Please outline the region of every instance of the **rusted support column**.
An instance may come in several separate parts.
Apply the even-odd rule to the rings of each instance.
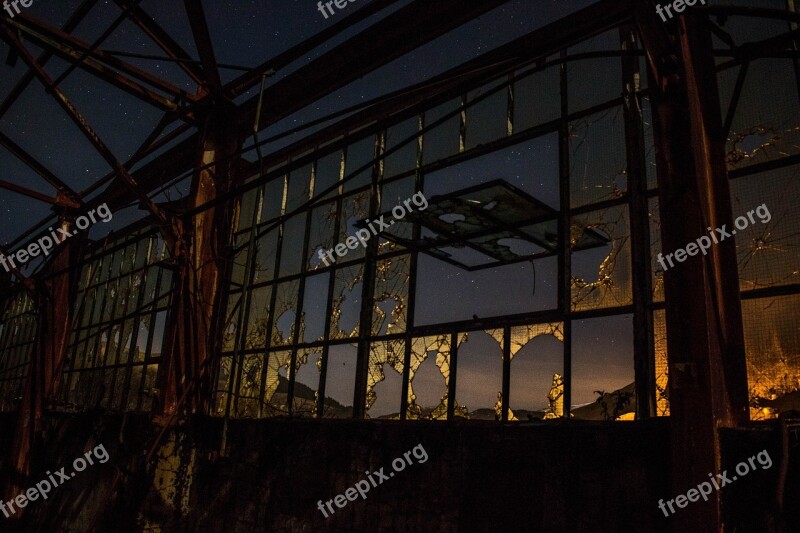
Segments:
[[[631,236],[633,279],[634,365],[635,371],[636,419],[645,419],[656,415],[652,298],[652,283],[650,247],[649,210],[647,191],[647,174],[642,111],[637,93],[640,88],[639,56],[627,55],[622,58],[623,63],[624,111]],[[622,50],[635,52],[638,48],[634,28],[630,26],[620,28],[620,42]]]
[[[681,494],[720,470],[719,428],[740,426],[748,421],[747,375],[738,288],[738,276],[734,241],[729,239],[711,247],[707,255],[698,254],[666,268],[665,283],[671,424],[671,470],[673,495]],[[647,49],[652,82],[655,138],[656,142],[663,249],[665,254],[685,247],[723,224],[732,227],[730,195],[725,160],[718,92],[710,34],[694,14],[682,15],[676,26],[662,24],[646,3],[636,12],[639,29]],[[690,512],[677,512],[669,518],[674,531],[722,531],[721,494],[715,490],[707,502],[696,502]]]
[[[161,399],[156,414],[173,415],[180,408],[193,412],[208,412],[210,396],[211,357],[221,349],[223,315],[228,294],[222,290],[230,268],[228,245],[232,228],[233,202],[229,201],[205,210],[181,222],[182,237],[173,249],[177,269],[176,276],[176,289],[166,337],[165,358],[160,367]],[[231,126],[231,120],[235,115],[235,106],[229,102],[219,102],[208,114],[201,137],[201,154],[196,164],[200,170],[195,173],[188,207],[192,209],[212,201],[231,190],[238,178],[238,158],[234,156],[242,146]]]
[[[12,443],[10,464],[13,472],[3,492],[6,501],[32,485],[35,480],[28,479],[36,456],[34,452],[42,430],[42,418],[44,411],[54,395],[59,383],[70,330],[70,322],[76,275],[75,270],[69,268],[80,256],[84,240],[77,236],[56,249],[47,269],[41,277],[46,281],[29,280],[39,320],[21,404],[19,409],[14,438]],[[61,227],[71,232],[72,223],[62,218]],[[47,272],[57,272],[54,276],[47,278]]]

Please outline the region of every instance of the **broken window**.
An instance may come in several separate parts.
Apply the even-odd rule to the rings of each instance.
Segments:
[[[388,335],[405,332],[406,323],[410,268],[410,254],[388,258],[377,262],[376,269],[372,331],[372,335]]]
[[[563,401],[559,405],[558,400],[563,396],[551,397],[553,381],[563,375],[563,344],[564,336],[562,323],[551,323],[525,326],[511,327],[510,355],[511,359],[510,370],[509,412],[508,421],[527,421],[533,419],[549,419],[563,416]]]
[[[320,383],[322,362],[322,346],[308,349],[299,349],[297,355],[292,404],[292,414],[301,417],[315,417],[317,413],[318,392]]]
[[[767,161],[774,160],[800,153],[800,113],[795,65],[791,59],[772,59],[762,58],[741,66],[722,71],[719,76],[723,119],[733,112],[727,146],[727,161],[729,169],[738,169]],[[742,73],[746,75],[739,100],[732,100],[738,78]],[[760,19],[759,25],[765,21]]]
[[[616,107],[571,123],[569,127],[570,155],[570,182],[571,204],[573,208],[621,197],[627,189],[627,170],[624,125],[622,107]]]
[[[663,253],[661,241],[661,217],[659,201],[657,198],[650,198],[649,203],[648,216],[649,222],[651,259],[650,263],[652,279],[652,298],[654,302],[659,302],[664,301],[664,271],[657,259],[659,253]]]
[[[760,420],[776,417],[779,413],[794,410],[800,410],[800,337],[797,318],[797,311],[800,307],[800,296],[794,295],[772,298],[763,298],[742,301],[742,309],[750,395],[751,419]]]
[[[797,199],[800,195],[800,183],[797,179],[797,165],[731,180],[732,209],[734,218],[739,216],[752,217],[753,223],[748,219],[748,227],[735,234],[741,290],[747,290],[795,284],[800,283],[800,212],[797,205]]]
[[[633,420],[636,406],[634,375],[633,336],[632,315],[619,315],[594,319],[577,320],[572,322],[572,372],[569,378],[571,386],[571,417],[590,420]]]
[[[353,413],[353,401],[355,388],[356,356],[356,345],[333,345],[329,349],[327,358],[325,392],[322,417],[327,418],[351,418]]]
[[[496,420],[500,418],[500,414],[495,405],[502,400],[503,351],[497,336],[502,340],[502,330],[495,331],[473,331],[468,333],[458,348],[455,397],[456,407],[454,412],[455,416],[479,420]]]
[[[101,406],[110,410],[149,409],[155,392],[158,367],[157,362],[162,352],[172,289],[172,273],[160,264],[165,252],[163,241],[150,230],[139,230],[88,253],[79,278],[85,280],[79,288],[73,311],[76,318],[65,357],[61,391],[58,398],[65,408],[70,409]]]
[[[338,269],[335,273],[334,292],[330,317],[330,339],[350,338],[358,336],[360,321],[360,314],[363,285],[363,264]]]
[[[655,374],[656,398],[657,416],[669,416],[668,370],[667,347],[666,320],[666,314],[664,310],[655,310],[653,313],[653,329],[654,343],[655,365],[654,364]]]
[[[400,419],[400,414],[405,351],[405,341],[400,339],[371,343],[370,350],[367,383],[366,410],[370,418],[383,418]]]
[[[632,286],[630,236],[627,206],[622,205],[573,217],[571,224],[572,274],[571,280],[572,292],[572,309],[576,311],[580,310],[629,305],[632,300]],[[598,235],[607,243],[601,246],[596,246]]]
[[[307,277],[305,281],[304,296],[300,329],[298,333],[298,342],[312,342],[324,340],[325,326],[328,314],[327,306],[330,275],[327,273],[323,274]]]
[[[414,338],[411,345],[411,352],[409,372],[409,382],[407,394],[407,419],[414,419],[446,420],[449,391],[451,346],[449,335]],[[459,344],[465,339],[466,335],[460,335],[458,339]]]
[[[291,350],[281,350],[268,353],[266,358],[267,362],[266,369],[262,371],[265,373],[265,379],[262,408],[263,412],[258,416],[285,416],[289,414],[288,403],[288,396],[289,370],[291,362]],[[264,354],[258,354],[258,360],[264,362]]]

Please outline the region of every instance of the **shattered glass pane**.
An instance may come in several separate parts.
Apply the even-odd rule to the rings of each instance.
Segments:
[[[509,420],[525,420],[551,418],[563,416],[563,400],[558,403],[561,396],[550,398],[554,378],[563,374],[563,323],[549,323],[515,327],[511,327],[511,340],[510,353],[511,359],[509,405],[513,414],[509,413]],[[502,329],[493,335],[499,342],[498,335],[502,334]]]
[[[315,417],[317,413],[318,392],[320,383],[322,358],[322,347],[306,349],[299,349],[297,354],[295,380],[292,403],[294,416],[307,417]]]
[[[494,407],[497,402],[501,400],[502,392],[502,373],[503,363],[502,348],[497,340],[498,335],[502,341],[502,330],[495,331],[474,331],[464,335],[464,342],[459,345],[455,397],[456,403],[455,416],[480,420],[496,420],[499,416]]]
[[[450,372],[450,356],[451,352],[450,335],[440,335],[441,336],[420,337],[412,339],[409,375],[407,419],[418,419],[445,420],[447,416],[447,408]],[[458,338],[459,345],[466,338],[466,334],[460,334]],[[429,364],[423,364],[429,360]]]
[[[340,220],[339,233],[337,243],[344,243],[350,237],[354,237],[358,229],[357,223],[367,218],[369,214],[370,202],[370,191],[368,190],[361,193],[342,199],[342,211]],[[355,249],[349,249],[341,261],[349,261],[365,257],[365,248],[359,244]]]
[[[266,347],[267,331],[271,300],[272,286],[265,286],[252,290],[249,295],[250,301],[249,318],[245,334],[244,349],[247,350]]]
[[[370,350],[367,381],[366,408],[369,418],[381,418],[400,419],[400,404],[402,393],[402,378],[404,367],[405,343],[403,339],[388,340],[371,343]]]
[[[264,357],[262,354],[250,354],[241,356],[241,372],[238,387],[234,416],[240,418],[255,418],[260,416],[259,405]]]
[[[797,315],[800,304],[800,295],[785,296],[742,301],[742,310],[747,361],[751,419],[756,420],[775,418],[779,413],[794,410],[800,410],[800,322]]]
[[[729,169],[735,169],[800,153],[800,110],[794,64],[791,59],[759,59],[750,63],[727,142],[727,161]],[[726,70],[720,76],[720,84],[723,118],[727,115],[728,110],[725,103],[730,101],[739,68]],[[782,94],[776,94],[775,90],[780,90]]]
[[[797,205],[797,199],[800,195],[800,183],[797,178],[798,165],[731,180],[732,211],[734,217],[744,216],[749,225],[735,235],[741,290],[746,290],[800,283],[800,210]],[[756,222],[751,223],[749,216]]]
[[[330,320],[331,324],[331,339],[339,339],[356,337],[359,331],[360,321],[360,304],[362,296],[363,282],[363,264],[338,269],[335,274],[334,291]]]
[[[656,398],[657,416],[669,416],[668,366],[667,353],[666,317],[664,310],[655,310],[653,313],[653,320],[655,364],[655,372]]]
[[[270,346],[276,346],[290,344],[294,338],[296,317],[298,302],[299,280],[288,281],[277,285],[275,306],[273,320],[273,327]]]
[[[627,191],[627,170],[624,123],[622,107],[616,107],[570,123],[569,127],[570,155],[570,184],[571,204],[573,208],[621,197]]]
[[[654,302],[659,302],[664,301],[664,273],[663,269],[657,260],[659,252],[663,254],[661,236],[661,217],[659,201],[657,198],[650,198],[648,213],[650,236],[651,263],[652,297]]]
[[[578,419],[595,420],[633,420],[636,404],[634,378],[633,329],[632,315],[628,314],[593,319],[575,320],[572,324],[572,335],[571,416]]]
[[[406,326],[407,308],[411,255],[401,255],[378,261],[376,265],[376,271],[372,331],[372,335],[388,335],[405,332]]]
[[[632,291],[630,233],[627,205],[608,208],[572,218],[571,229],[572,261],[572,309],[576,311],[628,305],[632,303]],[[590,229],[608,238],[609,244],[605,247],[575,252],[575,247]]]
[[[282,351],[269,352],[267,356],[267,364],[264,389],[263,416],[269,417],[278,416],[288,416],[288,374],[291,361],[291,350],[280,350]],[[264,356],[259,354],[260,359],[263,361]]]
[[[330,347],[328,353],[327,372],[323,418],[351,418],[353,413],[353,402],[355,386],[357,350],[355,345],[336,345]]]
[[[312,342],[324,339],[325,326],[328,314],[327,305],[328,290],[330,277],[328,272],[320,275],[312,276],[306,278],[300,330],[298,333],[298,342]]]

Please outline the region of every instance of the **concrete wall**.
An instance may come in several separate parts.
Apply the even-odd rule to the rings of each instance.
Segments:
[[[637,423],[562,423],[516,426],[477,422],[465,423],[279,420],[230,422],[225,432],[219,419],[195,418],[167,433],[146,469],[143,456],[158,431],[146,418],[86,414],[50,418],[44,463],[27,487],[45,478],[45,470],[71,469],[72,460],[101,443],[112,459],[86,469],[55,490],[46,501],[30,502],[23,519],[11,522],[0,515],[1,531],[138,531],[191,532],[400,531],[667,531],[669,521],[656,506],[659,498],[673,498],[668,475],[668,419]],[[424,464],[410,455],[413,464],[347,505],[325,520],[316,501],[330,500],[383,466],[388,475],[393,460],[421,443],[429,458]],[[775,431],[728,435],[726,439],[739,454],[772,446],[777,459],[778,440]],[[740,488],[752,496],[769,492],[762,488],[774,485],[777,468],[753,475]],[[13,419],[0,417],[4,436]],[[6,439],[0,438],[3,455],[7,455]],[[758,520],[771,516],[766,510]]]

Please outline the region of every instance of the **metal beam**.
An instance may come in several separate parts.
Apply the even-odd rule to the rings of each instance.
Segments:
[[[30,83],[36,77],[30,69],[19,81],[0,105],[0,119],[8,110],[24,91]],[[98,0],[85,0],[62,27],[62,31],[66,33],[72,32],[83,20]],[[43,66],[52,58],[51,52],[44,52],[36,61]]]
[[[266,90],[259,123],[265,126],[284,118],[357,79],[499,6],[505,4],[509,0],[488,0],[466,3],[456,0],[440,0],[435,2],[414,2],[399,10],[281,80]],[[238,129],[243,135],[251,131],[258,103],[257,95],[241,106]]]
[[[214,97],[222,95],[222,84],[210,35],[204,11],[201,0],[184,0],[184,5],[188,15],[196,47],[199,54],[203,67],[205,80],[207,88]]]
[[[64,195],[73,199],[77,206],[80,206],[80,200],[77,193],[45,167],[37,160],[3,133],[0,131],[0,144],[21,161]]]
[[[174,98],[193,100],[193,97],[180,88],[122,60],[99,49],[92,49],[91,45],[44,22],[24,14],[8,20],[6,22],[42,46],[70,61],[78,61],[77,65],[88,72],[97,75],[101,72],[108,71],[109,67],[167,94]],[[172,109],[176,107],[166,98],[167,106]],[[120,73],[113,72],[117,77]]]
[[[70,198],[59,191],[55,197],[50,196],[4,180],[0,179],[0,188],[6,189],[31,198],[54,205],[76,209],[80,208],[81,204]]]
[[[170,221],[166,215],[148,196],[126,169],[115,157],[111,151],[94,131],[72,103],[58,87],[52,87],[52,80],[14,33],[10,31],[7,26],[0,27],[5,37],[5,40],[13,46],[28,65],[35,73],[40,82],[46,87],[51,87],[51,93],[58,103],[107,163],[114,169],[117,174],[157,221],[162,237],[172,247],[176,240],[170,228]]]
[[[308,39],[270,59],[225,85],[224,91],[229,98],[236,98],[260,82],[262,74],[279,71],[297,60],[302,58],[322,44],[358,23],[399,1],[400,0],[373,0],[373,1]]]
[[[199,85],[203,85],[203,74],[189,54],[156,23],[153,18],[138,5],[131,7],[131,2],[123,0],[115,0],[118,5],[123,8],[129,8],[128,18],[132,21],[154,42],[172,59],[176,61],[179,65],[193,81]]]
[[[303,67],[292,75],[265,91],[260,124],[271,124],[314,102],[323,96],[347,84],[475,18],[509,0],[489,0],[479,3],[471,3],[466,7],[456,0],[440,1],[442,2],[420,4],[416,2],[387,17],[317,60]],[[142,184],[150,188],[191,168],[194,149],[199,141],[197,136],[192,136],[174,147],[168,154],[161,155],[137,172]],[[237,132],[243,137],[251,134],[258,102],[257,96],[237,112],[238,117]],[[111,205],[123,201],[125,191],[118,185],[113,185],[97,201]],[[327,61],[336,66],[325,66]],[[317,71],[323,65],[323,71]]]

